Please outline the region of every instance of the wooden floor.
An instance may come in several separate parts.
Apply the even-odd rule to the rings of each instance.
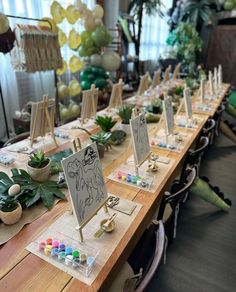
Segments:
[[[148,287],[147,291],[175,292],[231,292],[236,291],[236,145],[231,142],[221,134],[217,139],[203,161],[200,175],[206,176],[210,179],[210,183],[215,186],[219,186],[224,193],[226,198],[230,198],[233,204],[228,214],[218,210],[213,206],[203,201],[199,198],[191,198],[183,210],[179,219],[177,237],[175,241],[168,250],[167,257],[167,264],[162,266]]]

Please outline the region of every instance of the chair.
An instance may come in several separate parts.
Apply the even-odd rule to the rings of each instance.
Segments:
[[[210,117],[204,126],[204,128],[202,130],[202,135],[208,137],[209,139],[209,144],[212,145],[214,137],[215,132],[215,128],[216,124],[215,120],[211,118]]]
[[[123,266],[118,273],[110,288],[109,287],[109,292],[133,291],[138,292],[144,291],[144,290],[150,282],[157,270],[161,263],[165,247],[165,232],[163,222],[154,220],[149,228],[147,228],[125,264]]]
[[[185,180],[185,172],[187,168],[187,167],[191,167],[196,166],[197,174],[199,173],[200,165],[202,156],[206,150],[209,144],[209,138],[204,136],[201,136],[199,140],[195,149],[194,150],[192,149],[189,150],[183,164],[182,170],[180,176],[179,182],[182,184]]]
[[[221,103],[219,107],[218,107],[216,112],[213,117],[213,118],[215,121],[216,122],[215,131],[216,136],[220,135],[219,134],[219,131],[220,121],[223,113],[225,109],[225,107],[223,103]]]
[[[173,182],[170,192],[165,192],[161,202],[157,218],[159,220],[163,220],[168,241],[169,244],[176,237],[177,227],[177,222],[179,213],[180,205],[183,202],[197,175],[196,166],[191,168],[187,168],[184,173],[185,175],[185,181],[181,183],[179,182]],[[168,213],[168,217],[167,217],[165,213]]]
[[[30,132],[26,132],[22,133],[11,138],[4,143],[3,147],[5,147],[11,145],[15,143],[23,140],[29,137],[30,136]]]

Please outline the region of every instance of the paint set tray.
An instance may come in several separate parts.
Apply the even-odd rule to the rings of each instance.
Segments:
[[[98,256],[99,251],[92,247],[89,247],[86,243],[86,246],[73,239],[66,235],[60,232],[55,232],[55,229],[50,232],[50,228],[44,234],[40,236],[34,241],[32,243],[37,250],[38,255],[46,261],[54,265],[64,271],[70,273],[70,269],[77,273],[79,273],[88,278],[96,264],[96,260]]]

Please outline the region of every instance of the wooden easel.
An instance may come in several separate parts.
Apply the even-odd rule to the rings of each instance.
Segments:
[[[181,63],[180,63],[177,65],[176,66],[173,73],[172,79],[178,79],[179,77],[181,65]]]
[[[81,142],[79,137],[76,138],[71,140],[72,147],[73,153],[75,153],[82,149],[82,147]]]
[[[118,107],[122,105],[122,101],[123,85],[123,80],[121,79],[119,79],[119,82],[113,85],[112,90],[112,91],[109,103],[108,109],[114,108]]]
[[[168,80],[169,82],[170,77],[171,65],[169,65],[166,69],[164,75],[163,81],[164,85]]]
[[[49,132],[51,132],[52,138],[56,147],[58,147],[54,133],[54,127],[55,105],[55,100],[49,100],[47,95],[43,95],[43,101],[35,103],[32,103],[32,107],[31,126],[30,136],[31,142],[31,147],[33,146],[34,140],[36,137],[40,136],[44,137],[46,135],[47,129],[48,128],[49,128]]]
[[[156,71],[155,70],[151,86],[152,90],[153,89],[160,84],[161,80],[160,81],[161,73],[161,69],[160,69]]]
[[[84,241],[82,229],[86,226],[93,217],[97,215],[98,211],[102,208],[104,208],[105,213],[108,213],[108,209],[106,204],[107,200],[92,214],[91,214],[85,222],[79,226],[78,225],[75,229],[79,231],[80,241],[82,243]],[[74,208],[73,205],[72,203],[72,208]]]
[[[140,96],[148,89],[149,85],[149,74],[147,71],[146,74],[142,76],[141,77],[137,93],[137,96]]]
[[[92,117],[92,116],[96,117],[97,108],[98,96],[98,88],[95,88],[95,86],[93,83],[90,90],[87,90],[83,91],[82,107],[81,112],[81,125],[83,126],[85,119],[88,119]]]

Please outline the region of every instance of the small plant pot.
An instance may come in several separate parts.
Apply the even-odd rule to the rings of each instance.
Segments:
[[[100,160],[101,159],[104,157],[105,151],[105,146],[100,144],[97,144],[98,152]]]
[[[152,108],[153,113],[155,114],[159,114],[161,112],[161,108],[162,107],[158,106],[153,105]]]
[[[5,212],[1,210],[0,211],[0,217],[4,224],[9,225],[11,225],[17,223],[20,219],[22,215],[22,208],[20,204],[21,203],[18,203],[18,207],[14,210],[10,212]]]
[[[49,177],[51,164],[51,160],[49,160],[49,162],[45,167],[41,168],[34,168],[27,164],[27,170],[31,178],[36,181],[40,182],[47,181]]]
[[[130,125],[131,124],[125,124],[121,123],[120,125],[120,129],[124,131],[127,135],[130,135],[131,134]]]

